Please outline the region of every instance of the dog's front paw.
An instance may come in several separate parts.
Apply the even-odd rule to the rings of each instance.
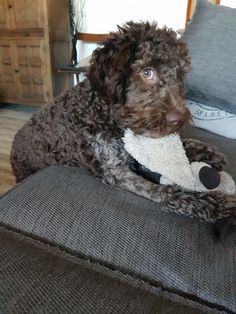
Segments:
[[[190,162],[199,161],[205,162],[206,163],[210,165],[214,168],[219,171],[221,171],[225,168],[228,163],[227,159],[225,155],[219,152],[217,148],[208,144],[207,144],[195,139],[186,139],[182,141],[186,152],[186,154]]]
[[[182,194],[185,201],[185,206],[182,205],[182,212],[187,214],[192,217],[196,217],[203,221],[213,224],[222,219],[228,218],[236,220],[236,194],[232,195],[225,194],[218,191],[210,192],[195,193],[191,192],[188,194]]]
[[[232,229],[236,228],[236,196],[235,194],[233,195],[225,195],[223,199],[221,198],[219,201],[219,203],[221,215],[217,214],[217,219],[214,223],[213,225],[213,229],[212,229],[214,234],[217,239],[222,238],[224,238],[230,231]]]
[[[224,238],[231,231],[236,228],[236,195],[226,195],[225,197],[224,210],[226,214],[226,217],[216,220],[216,221],[213,225],[213,232],[217,239]]]
[[[207,157],[205,161],[207,163],[217,170],[220,171],[221,171],[225,168],[228,163],[226,156],[218,151],[210,147],[207,151],[206,153]]]

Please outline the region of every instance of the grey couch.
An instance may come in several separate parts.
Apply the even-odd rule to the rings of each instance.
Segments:
[[[41,171],[30,177],[15,187],[0,198],[0,251],[0,313],[144,313],[236,313],[236,231],[232,230],[224,240],[216,241],[212,235],[211,226],[183,216],[167,213],[153,202],[126,191],[103,185],[100,181],[80,169],[63,166],[54,166]],[[230,173],[236,178],[235,142],[197,129],[186,130],[187,136],[199,138],[216,145],[229,156],[230,163]]]

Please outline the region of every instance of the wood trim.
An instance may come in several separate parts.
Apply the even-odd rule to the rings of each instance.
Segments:
[[[44,101],[32,100],[33,99],[27,100],[23,99],[19,99],[19,97],[15,98],[8,98],[3,97],[3,99],[4,103],[11,104],[28,105],[32,107],[38,107],[46,104],[45,99]]]
[[[186,15],[186,19],[185,23],[187,26],[187,23],[190,19],[192,4],[192,0],[188,0],[187,7]]]
[[[36,37],[43,38],[44,36],[44,29],[40,28],[36,28],[38,29],[0,29],[0,37],[2,38],[19,37],[23,38]]]
[[[85,33],[77,32],[76,35],[77,39],[80,40],[90,42],[98,43],[103,41],[107,38],[108,34],[99,34]]]

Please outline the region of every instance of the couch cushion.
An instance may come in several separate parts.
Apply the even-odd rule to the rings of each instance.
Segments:
[[[213,133],[233,139],[236,139],[236,114],[229,113],[216,107],[212,107],[192,100],[187,100],[186,103],[191,113],[193,124],[195,126],[209,131]]]
[[[214,5],[210,4],[207,0],[198,0],[194,16],[192,20],[183,35],[182,40],[186,42],[188,46],[191,58],[192,68],[187,78],[186,86],[187,90],[187,98],[209,106],[216,107],[235,114],[236,112],[236,82],[235,78],[236,68],[236,9],[229,8],[224,6]]]
[[[153,288],[147,284],[122,273],[117,271],[115,272],[101,265],[85,260],[44,243],[36,241],[24,236],[0,227],[0,245],[1,293],[0,312],[5,314],[34,313],[40,314],[47,313],[94,313],[92,314],[101,313],[131,313],[162,313],[173,312],[181,314],[216,313],[209,308],[157,288]]]
[[[235,261],[236,253],[236,232],[232,232],[223,242],[216,242],[212,236],[211,227],[196,220],[179,215],[164,212],[153,202],[129,192],[103,185],[100,181],[76,168],[59,166],[55,166],[46,169],[29,178],[3,196],[0,200],[0,221],[4,224],[32,235],[46,240],[55,245],[89,257],[106,265],[130,274],[154,285],[161,286],[166,289],[196,299],[200,302],[208,302],[209,307],[231,311],[236,311],[235,287],[236,277]],[[219,136],[213,140],[235,155],[235,147],[229,139],[227,144]]]

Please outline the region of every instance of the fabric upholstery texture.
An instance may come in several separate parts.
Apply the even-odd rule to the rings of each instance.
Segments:
[[[152,288],[147,284],[117,271],[112,271],[100,265],[64,252],[47,244],[42,243],[0,227],[0,257],[1,281],[0,312],[5,314],[34,313],[53,313],[58,314],[89,313],[94,314],[133,313],[164,313],[186,314],[217,313],[216,309],[209,308],[164,291],[159,288]]]
[[[214,5],[205,0],[198,0],[195,13],[189,25],[181,38],[187,43],[190,53],[192,68],[187,77],[186,85],[187,91],[187,98],[209,106],[216,107],[231,113],[236,113],[236,82],[235,78],[236,68],[236,14],[236,9],[234,9],[220,5]]]
[[[0,200],[0,221],[6,226],[21,230],[29,235],[48,241],[52,244],[93,260],[98,261],[106,266],[120,270],[154,285],[179,294],[185,294],[190,298],[197,299],[199,303],[207,302],[210,307],[231,312],[236,312],[236,271],[235,267],[236,247],[236,234],[235,230],[222,241],[218,242],[213,238],[210,226],[180,215],[166,213],[158,208],[157,204],[129,192],[103,185],[100,181],[76,168],[59,166],[55,166],[46,169],[29,178],[7,193]],[[231,152],[234,169],[233,177],[236,178],[235,149],[235,141],[213,137],[222,150]],[[207,142],[211,142],[211,136],[203,130],[200,134]],[[190,135],[190,131],[186,130],[186,134]]]

